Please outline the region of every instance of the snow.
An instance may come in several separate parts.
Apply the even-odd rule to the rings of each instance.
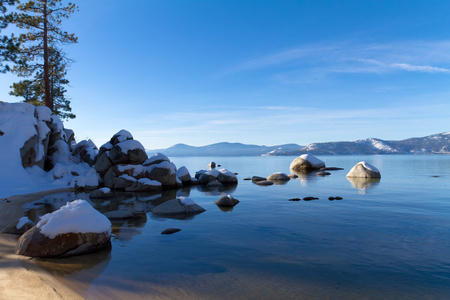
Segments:
[[[176,168],[175,164],[172,163],[167,161],[164,161],[158,164],[154,164],[147,167],[146,168],[147,171],[150,172],[155,168],[159,168],[166,169],[170,170],[170,173],[176,174]]]
[[[180,200],[180,203],[186,206],[189,206],[197,204],[190,198],[186,197],[181,197],[181,196],[177,198]]]
[[[132,135],[129,131],[122,129],[114,135],[117,139],[118,143],[121,143],[127,140],[133,140],[133,136]]]
[[[123,178],[125,179],[133,182],[137,181],[135,178],[130,176],[126,174],[123,174],[118,177]]]
[[[372,171],[374,172],[378,172],[378,173],[380,172],[377,168],[370,164],[364,161],[358,162],[361,164],[367,169]]]
[[[21,228],[26,224],[31,222],[29,218],[27,217],[24,217],[20,218],[16,226],[16,229],[20,229]]]
[[[37,226],[42,234],[52,239],[60,234],[71,233],[96,233],[111,232],[111,222],[102,214],[93,208],[87,201],[79,199],[68,203],[55,212],[42,216],[40,221]]]
[[[310,154],[304,154],[300,156],[300,157],[309,162],[312,166],[317,168],[326,166],[325,165],[325,163],[319,159],[314,156]]]
[[[226,169],[220,169],[219,172],[220,173],[226,176],[236,177],[236,175],[232,172]]]
[[[145,161],[143,165],[150,165],[156,161],[162,160],[164,161],[168,161],[170,162],[169,158],[165,155],[161,153],[156,153],[155,155],[149,158]]]
[[[155,180],[151,180],[147,178],[142,178],[138,180],[138,183],[145,185],[154,186],[161,186],[161,183]]]
[[[48,107],[44,106],[36,106],[35,108],[35,112],[37,119],[46,122],[52,122],[52,113],[50,109]]]
[[[143,146],[139,141],[135,140],[127,140],[116,144],[122,149],[120,150],[124,153],[127,153],[128,151],[136,149],[140,149],[145,152],[145,148]]]
[[[106,194],[111,192],[110,188],[106,187],[102,187],[104,188],[97,189],[99,190]]]
[[[132,171],[133,176],[137,176],[141,175],[144,171],[144,166],[140,165],[118,165],[117,167],[120,172],[123,173],[124,173],[129,170],[133,170]]]

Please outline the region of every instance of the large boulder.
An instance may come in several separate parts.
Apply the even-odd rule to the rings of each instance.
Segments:
[[[188,183],[191,181],[191,176],[188,170],[184,165],[177,170],[176,174],[178,178],[179,179],[181,180],[183,184]]]
[[[186,216],[193,215],[201,213],[205,211],[205,209],[195,203],[192,199],[185,197],[179,197],[176,199],[170,200],[163,203],[153,208],[152,213],[156,215],[165,216],[178,216],[176,215]]]
[[[146,161],[148,157],[143,146],[139,141],[133,140],[128,140],[115,144],[110,151],[109,157],[113,165],[124,164],[142,164]]]
[[[221,174],[218,170],[214,169],[212,169],[212,170],[204,172],[201,171],[204,171],[202,170],[198,171],[203,173],[199,176],[198,180],[200,185],[206,185],[210,182],[217,180],[218,176]],[[196,175],[197,177],[197,174]]]
[[[348,177],[365,178],[381,178],[381,176],[380,172],[377,168],[370,164],[364,161],[360,161],[362,162],[357,163],[349,172],[346,176]]]
[[[98,155],[97,159],[94,166],[95,170],[102,176],[104,176],[107,171],[113,166],[111,159],[109,157],[109,151],[103,151],[102,153]]]
[[[177,179],[176,171],[176,167],[172,162],[164,161],[158,164],[153,164],[145,168],[145,172],[144,177],[153,180],[160,182],[163,187],[176,187],[181,185],[181,181]]]
[[[141,165],[115,165],[108,170],[104,176],[104,185],[109,188],[116,189],[115,186],[118,186],[117,181],[118,180],[121,182],[128,177],[123,177],[122,179],[117,179],[124,175],[134,178],[134,180],[130,179],[132,181],[131,184],[125,187],[120,183],[121,188],[119,189],[123,189],[132,185],[136,180],[144,177],[145,168]]]
[[[73,152],[72,150],[72,156],[77,157],[81,160],[80,161],[88,163],[91,167],[95,164],[95,159],[98,153],[98,149],[94,143],[89,139],[88,140],[84,140],[75,145]]]
[[[83,254],[95,251],[110,246],[111,222],[103,215],[97,211],[87,202],[83,200],[76,200],[67,204],[60,209],[50,214],[47,214],[41,217],[41,221],[34,227],[21,236],[16,247],[16,254],[34,257],[48,258],[51,257],[64,257]]]
[[[305,171],[309,171],[318,170],[321,168],[325,167],[325,163],[311,154],[303,154],[292,161],[290,168],[291,170],[299,172]]]
[[[220,169],[217,178],[218,181],[224,185],[230,185],[237,184],[238,182],[238,180],[235,174],[231,172],[226,169]]]

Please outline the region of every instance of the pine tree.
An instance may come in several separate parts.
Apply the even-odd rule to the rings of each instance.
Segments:
[[[67,33],[60,28],[63,19],[69,18],[78,8],[75,4],[69,3],[64,6],[61,0],[29,0],[16,6],[17,11],[5,15],[0,21],[4,23],[15,24],[22,33],[17,36],[12,35],[8,40],[9,50],[0,53],[5,59],[13,62],[14,66],[11,71],[21,77],[34,77],[33,80],[23,81],[13,86],[13,94],[20,96],[37,96],[31,101],[43,101],[55,113],[67,118],[72,118],[76,116],[62,111],[71,111],[69,103],[64,94],[67,90],[63,87],[69,82],[65,78],[67,71],[67,59],[60,46],[77,42],[77,37],[72,33]],[[8,0],[0,0],[9,4],[20,1]],[[39,90],[43,93],[43,97],[36,94]],[[37,85],[44,88],[38,89]]]

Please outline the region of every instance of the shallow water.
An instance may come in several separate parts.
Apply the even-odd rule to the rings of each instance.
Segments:
[[[344,171],[331,171],[331,176],[321,177],[314,175],[302,176],[283,185],[259,186],[243,179],[254,175],[267,176],[275,172],[289,173],[289,166],[294,157],[263,157],[171,158],[178,168],[184,165],[193,173],[213,161],[238,174],[239,185],[226,190],[205,190],[197,187],[159,194],[119,195],[114,199],[90,201],[101,212],[125,208],[141,213],[141,219],[113,221],[112,249],[69,259],[35,261],[89,299],[133,298],[262,299],[450,299],[450,156],[330,156],[321,158],[329,166],[344,167]],[[156,217],[150,212],[151,208],[177,195],[187,195],[207,211],[185,220]],[[51,211],[74,199],[89,199],[88,194],[65,193],[50,196],[25,206],[26,215],[37,221],[39,215]],[[345,176],[351,166],[364,159],[381,170],[381,181],[348,180]],[[223,212],[213,202],[225,194],[231,194],[241,201],[232,211]],[[181,228],[180,232],[170,235],[160,235],[163,230],[171,227]],[[315,196],[320,200],[295,202],[288,199]],[[328,196],[342,196],[343,200],[328,201]]]

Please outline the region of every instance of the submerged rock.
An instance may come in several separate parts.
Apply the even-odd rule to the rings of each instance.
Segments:
[[[267,177],[267,180],[272,181],[289,181],[291,178],[286,174],[281,172],[277,172]]]
[[[171,234],[181,231],[181,229],[175,228],[168,228],[161,232],[161,234]]]
[[[262,186],[269,186],[275,184],[271,181],[265,180],[260,180],[262,181],[257,181],[256,184]]]

